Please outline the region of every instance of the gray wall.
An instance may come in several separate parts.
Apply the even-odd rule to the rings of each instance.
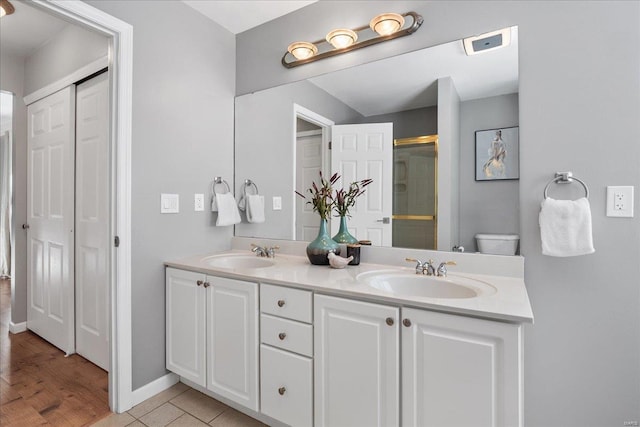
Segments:
[[[640,185],[640,64],[640,3],[620,1],[481,1],[431,2],[386,1],[366,2],[325,0],[238,35],[237,94],[242,94],[397,54],[512,25],[519,25],[521,178],[519,182],[521,249],[526,258],[526,282],[537,323],[525,328],[525,424],[531,426],[585,426],[622,425],[624,420],[640,420],[640,262],[640,220],[605,218],[605,186],[610,185]],[[557,170],[571,170],[590,186],[596,254],[572,258],[552,258],[541,255],[538,216],[543,188]],[[377,13],[389,10],[401,11],[415,10],[426,19],[421,29],[414,35],[292,69],[284,69],[279,62],[286,47],[292,40],[321,38],[330,27],[359,27]],[[579,186],[555,189],[559,198],[563,189],[572,197],[580,194]],[[638,207],[640,190],[636,189],[635,203]]]
[[[44,45],[25,59],[24,93],[28,95],[35,91],[64,77],[96,60],[108,56],[108,39],[104,36],[75,25],[69,25],[57,34]]]
[[[16,323],[26,322],[26,274],[27,270],[26,257],[26,233],[20,226],[26,222],[27,183],[26,178],[27,150],[27,116],[26,107],[23,101],[24,91],[24,58],[18,56],[8,55],[0,52],[0,89],[14,93],[13,130],[13,190],[14,204],[12,214],[12,221],[14,233],[14,242],[12,264],[11,322]]]
[[[431,135],[437,134],[437,107],[433,106],[394,113],[370,116],[363,118],[362,123],[380,123],[391,122],[394,124],[393,131],[393,138],[395,139]]]
[[[474,236],[478,233],[519,233],[519,182],[515,180],[489,181],[475,181],[475,131],[482,130],[518,126],[518,94],[511,94],[462,102],[461,107],[460,136],[460,237],[459,242],[469,251],[477,250]]]
[[[210,212],[193,212],[194,193],[204,193],[209,203],[209,184],[216,175],[231,180],[233,176],[233,105],[235,82],[235,39],[233,35],[181,2],[115,1],[89,1],[94,6],[133,25],[134,32],[132,162],[132,255],[133,389],[138,388],[165,374],[165,294],[163,261],[198,253],[229,249],[233,227],[215,228],[215,216]],[[163,192],[180,194],[180,214],[160,214],[160,196]]]
[[[321,89],[311,83],[304,81],[289,85],[270,89],[236,98],[235,157],[243,160],[236,162],[235,174],[238,192],[245,179],[252,179],[265,197],[265,223],[259,224],[242,223],[235,226],[236,236],[293,239],[293,215],[295,208],[295,195],[291,190],[294,183],[294,174],[295,154],[293,150],[294,138],[294,128],[293,103],[297,104],[339,124],[355,122],[361,120],[361,115]],[[273,196],[282,196],[282,211],[273,211],[271,200]],[[264,162],[278,159],[275,164]]]

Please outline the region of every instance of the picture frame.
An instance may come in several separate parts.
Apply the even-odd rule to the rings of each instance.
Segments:
[[[515,180],[519,179],[519,126],[514,127],[510,127],[481,130],[475,132],[475,181],[481,181]]]

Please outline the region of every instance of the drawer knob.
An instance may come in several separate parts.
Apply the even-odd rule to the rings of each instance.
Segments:
[[[282,332],[278,334],[278,336],[280,340],[284,340],[286,337],[286,333]]]
[[[204,282],[201,280],[197,280],[196,284],[198,285],[196,286],[202,286]]]
[[[285,301],[283,300],[279,300],[278,299],[277,304],[279,307],[283,307],[285,305]]]
[[[210,283],[208,282],[204,282],[203,284],[205,288],[208,288],[210,285]]]
[[[387,319],[386,317],[386,324],[390,326],[394,325],[394,319],[392,317],[388,317]]]
[[[278,392],[280,395],[284,395],[286,391],[286,388],[285,387],[281,387],[278,390]]]
[[[411,323],[410,319],[406,318],[403,321],[403,325],[407,327],[410,327],[412,323]]]

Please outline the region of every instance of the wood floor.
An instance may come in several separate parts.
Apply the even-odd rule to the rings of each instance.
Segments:
[[[65,357],[63,352],[29,331],[18,334],[9,334],[10,308],[10,280],[0,279],[0,427],[26,427],[42,425],[65,426],[82,426],[89,425],[110,414],[108,403],[108,378],[107,373],[78,355]]]

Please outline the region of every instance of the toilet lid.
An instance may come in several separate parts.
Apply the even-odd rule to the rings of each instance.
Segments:
[[[476,234],[475,237],[476,239],[487,240],[519,240],[519,235],[515,234]]]

